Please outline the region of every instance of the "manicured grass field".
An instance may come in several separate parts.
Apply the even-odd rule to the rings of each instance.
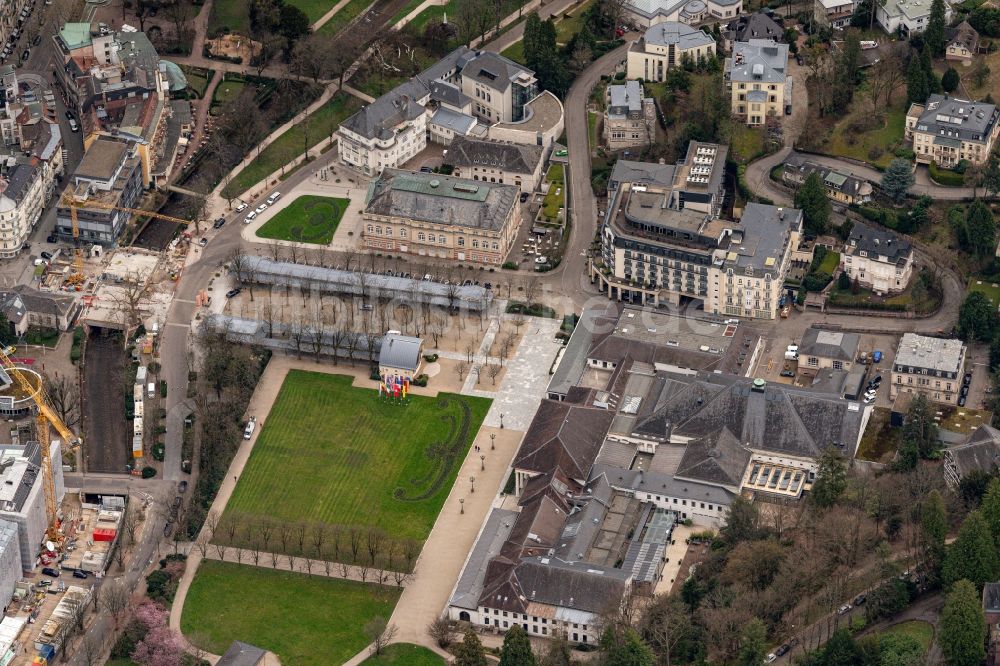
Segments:
[[[405,5],[395,14],[391,20],[390,25],[394,25],[405,18],[405,17],[425,0],[409,0],[409,2]]]
[[[883,635],[888,634],[893,634],[908,635],[917,639],[920,643],[925,653],[930,649],[934,634],[933,626],[928,622],[916,620],[911,620],[895,625],[882,632]]]
[[[824,256],[820,264],[817,268],[818,272],[822,272],[827,274],[832,275],[839,265],[840,255],[838,252],[828,251]]]
[[[379,657],[372,656],[365,660],[363,664],[390,666],[441,666],[445,663],[443,659],[429,649],[417,645],[402,643],[396,643],[388,646]]]
[[[238,80],[224,80],[217,85],[213,96],[213,104],[225,104],[237,97],[248,84],[244,81]]]
[[[974,277],[970,279],[970,284],[968,288],[968,293],[976,291],[983,293],[991,302],[996,307],[1000,307],[1000,282],[995,282],[991,280]]]
[[[317,32],[321,34],[333,35],[341,30],[372,4],[372,0],[352,0],[345,5],[327,22],[320,26]]]
[[[286,664],[323,666],[342,663],[365,647],[367,640],[362,631],[364,624],[375,616],[389,618],[400,594],[399,589],[205,559],[201,564],[186,598],[180,627],[187,636],[203,635],[208,641],[200,647],[216,654],[223,654],[233,640],[242,640],[273,652]]]
[[[214,72],[203,68],[181,65],[181,68],[188,82],[189,87],[194,91],[199,98],[203,97],[205,92]]]
[[[311,148],[331,135],[344,119],[351,115],[361,106],[362,102],[354,96],[343,93],[337,93],[322,107],[313,113],[305,123],[301,122],[293,126],[271,143],[224,188],[223,194],[237,196],[303,153],[304,140],[306,137]]]
[[[526,61],[523,46],[523,40],[519,40],[501,52],[501,55],[521,64],[526,66]]]
[[[374,390],[351,387],[352,377],[292,370],[287,377],[225,511],[292,521],[303,520],[341,525],[375,525],[396,538],[423,540],[428,534],[457,474],[458,468],[491,403],[490,399],[444,394],[434,398],[410,394],[407,406],[381,402]]]
[[[565,187],[563,169],[562,164],[552,164],[549,169],[547,178],[550,183],[549,189],[543,201],[543,214],[551,221],[556,221],[558,216],[558,209],[563,206],[563,202],[565,197]]]
[[[350,203],[350,199],[307,195],[298,197],[264,224],[257,232],[257,237],[326,245],[330,243],[346,208]]]

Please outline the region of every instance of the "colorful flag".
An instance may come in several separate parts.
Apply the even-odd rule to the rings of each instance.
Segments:
[[[400,388],[398,384],[394,384],[394,397],[398,398],[399,396],[400,398]]]

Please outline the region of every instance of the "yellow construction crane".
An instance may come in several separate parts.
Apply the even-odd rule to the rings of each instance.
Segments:
[[[51,441],[49,434],[50,425],[55,428],[67,446],[72,450],[81,445],[81,439],[76,437],[51,406],[40,377],[38,387],[33,386],[26,376],[15,366],[10,357],[16,350],[12,345],[0,350],[0,363],[11,378],[18,382],[21,388],[35,404],[37,408],[38,439],[40,444],[43,479],[49,538],[58,538],[57,503],[55,493],[50,447]],[[62,464],[61,460],[55,464]]]
[[[61,204],[70,209],[72,228],[72,234],[74,242],[74,260],[73,265],[76,272],[82,272],[83,264],[82,249],[79,245],[79,238],[80,234],[77,209],[77,205],[84,205],[89,208],[126,212],[155,218],[186,225],[192,221],[146,210],[116,206],[95,201],[88,201],[80,199],[69,193],[64,193]]]

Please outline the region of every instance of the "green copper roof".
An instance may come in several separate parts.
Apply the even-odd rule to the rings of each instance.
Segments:
[[[72,50],[84,46],[91,43],[91,23],[77,22],[79,23],[66,23],[60,31],[60,36],[69,49]]]

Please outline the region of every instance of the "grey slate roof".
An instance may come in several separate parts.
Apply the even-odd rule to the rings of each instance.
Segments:
[[[651,19],[657,16],[669,16],[693,0],[627,0],[625,8],[648,19]],[[716,4],[723,6],[728,6],[737,4],[738,0],[714,0]]]
[[[490,513],[477,539],[463,569],[449,605],[476,611],[482,592],[488,566],[491,559],[500,553],[501,547],[507,539],[519,515],[516,511],[494,508]]]
[[[747,465],[752,454],[726,426],[719,430],[706,436],[690,441],[687,445],[676,474],[679,477],[704,481],[709,483],[738,488]]]
[[[438,101],[456,108],[461,109],[471,101],[469,97],[462,93],[459,86],[450,82],[437,80],[430,83],[430,92],[432,100]]]
[[[3,196],[7,197],[20,204],[30,188],[35,179],[40,176],[37,167],[31,164],[25,163],[17,163],[4,175],[7,182],[6,188],[2,191]]]
[[[384,335],[381,345],[379,359],[379,365],[395,368],[406,369],[414,371],[419,367],[422,341],[420,338],[392,333]]]
[[[747,42],[739,42],[733,45],[733,56],[727,60],[727,73],[730,81],[753,83],[784,83],[787,75],[788,45],[768,39],[751,39]]]
[[[614,414],[607,410],[574,405],[545,399],[541,402],[517,453],[513,464],[515,468],[541,473],[547,472],[560,467],[569,478],[586,479],[590,468],[596,458]]]
[[[512,567],[504,567],[502,563],[497,563],[499,576],[491,577],[478,605],[523,613],[531,602],[559,607],[575,609],[597,614],[606,611],[610,605],[617,603],[625,593],[627,574],[619,569],[602,568],[592,564],[576,567],[561,564],[555,559],[546,564],[542,563],[540,558],[532,558]]]
[[[945,456],[953,464],[960,479],[975,469],[992,474],[1000,465],[1000,431],[988,425],[982,425],[971,434],[964,443],[958,446],[948,448],[945,452]]]
[[[467,47],[461,46],[421,73],[381,96],[346,119],[342,124],[346,129],[369,139],[376,138],[392,138],[392,128],[401,123],[415,119],[426,111],[417,101],[429,96],[431,92],[431,83],[447,75],[457,67],[463,56],[470,52]]]
[[[500,230],[518,201],[519,188],[513,185],[491,183],[458,178],[439,174],[407,171],[395,169],[386,169],[370,184],[364,212],[377,215],[403,217],[419,221],[496,231]]]
[[[646,399],[635,432],[639,435],[683,441],[707,438],[701,449],[707,454],[729,450],[728,456],[736,456],[732,440],[727,439],[722,430],[727,430],[739,445],[755,450],[768,451],[813,459],[830,445],[842,446],[850,453],[860,439],[863,412],[858,405],[832,395],[780,384],[766,384],[762,390],[751,390],[752,382],[746,378],[717,374],[682,375],[675,373],[657,373],[657,382]],[[696,459],[683,460],[678,471],[696,469]],[[693,477],[712,482],[716,477]]]
[[[927,100],[923,111],[919,116],[915,127],[916,131],[925,132],[944,138],[953,138],[966,141],[985,142],[1000,118],[1000,112],[994,104],[950,98],[937,94],[932,94]]]
[[[512,173],[530,174],[534,173],[542,158],[543,150],[542,146],[503,143],[465,138],[455,138],[449,148],[448,162],[458,167],[470,167],[474,166],[499,168]]]
[[[667,21],[649,27],[644,34],[643,39],[645,43],[661,46],[667,46],[674,45],[683,50],[714,44],[715,40],[704,31],[676,21]]]
[[[11,314],[19,311],[32,312],[60,317],[68,315],[76,301],[73,297],[42,292],[36,290],[27,285],[17,285],[8,290],[0,291],[0,306],[8,315],[8,319],[15,321]]]
[[[525,76],[531,79],[535,78],[533,71],[501,55],[488,51],[478,51],[475,55],[467,60],[462,67],[462,75],[463,79],[468,77],[501,92],[508,90],[514,80]]]
[[[772,39],[776,41],[783,41],[784,28],[763,12],[757,12],[752,14],[741,16],[729,23],[726,28],[726,35],[732,42],[746,42],[754,38],[767,39]]]
[[[436,110],[430,121],[432,124],[447,128],[460,137],[467,135],[472,128],[475,127],[478,121],[475,117],[442,106]]]
[[[818,174],[826,187],[836,190],[853,197],[862,196],[870,196],[872,192],[872,186],[868,181],[856,177],[848,173],[842,173],[828,167],[802,158],[795,154],[784,163],[783,176],[795,182],[804,182],[807,177],[814,172]]]
[[[813,356],[844,361],[853,362],[859,348],[860,336],[856,333],[836,331],[827,331],[811,327],[805,331],[799,345],[799,354],[803,357]]]
[[[584,310],[573,331],[547,389],[547,393],[565,396],[569,391],[581,378],[587,366],[587,358],[596,330],[602,321],[604,330],[612,330],[617,313],[612,305],[602,306]]]
[[[255,646],[237,640],[233,642],[222,657],[217,661],[217,666],[256,666],[262,662],[266,655],[266,651]]]
[[[968,22],[963,20],[961,23],[954,27],[946,28],[946,40],[948,45],[957,44],[964,46],[970,51],[974,53],[978,44],[979,34]]]
[[[876,228],[861,222],[856,222],[848,238],[847,245],[855,251],[865,251],[868,258],[875,258],[880,255],[887,257],[888,263],[898,263],[907,259],[912,254],[912,247],[909,239],[898,235],[892,231],[882,228]]]
[[[792,208],[785,208],[751,202],[746,205],[738,226],[734,228],[733,239],[728,248],[728,253],[725,259],[725,266],[740,269],[752,268],[755,276],[771,273],[777,273],[789,248],[791,230],[801,231],[804,219],[802,211]]]

